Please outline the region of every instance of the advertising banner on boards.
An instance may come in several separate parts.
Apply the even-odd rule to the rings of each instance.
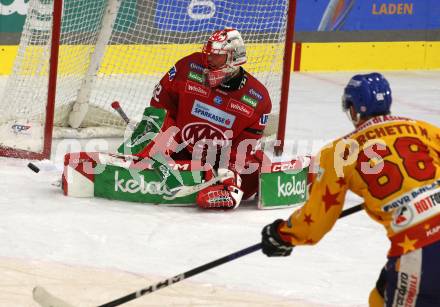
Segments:
[[[296,32],[311,31],[363,31],[386,30],[440,30],[440,6],[437,1],[423,0],[317,0],[313,1],[297,1]],[[190,0],[186,1],[178,0],[156,0],[156,5],[151,16],[153,24],[161,31],[186,32],[209,32],[224,26],[235,27],[243,31],[256,28],[254,24],[255,17],[244,8],[250,5],[259,5],[263,9],[257,14],[263,14],[269,21],[279,20],[279,23],[273,22],[257,25],[258,32],[278,32],[285,17],[283,8],[287,0],[229,0],[225,1],[211,0]],[[29,0],[0,0],[0,32],[21,32],[23,25]],[[133,12],[133,20],[139,12],[136,0],[124,0],[122,5]],[[222,16],[236,15],[234,24],[221,25]],[[69,2],[88,1],[86,0],[65,0],[64,6],[69,7]],[[104,0],[93,0],[98,4],[106,5]],[[116,25],[128,21],[118,20]]]

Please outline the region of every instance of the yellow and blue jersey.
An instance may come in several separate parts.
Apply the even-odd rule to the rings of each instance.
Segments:
[[[310,189],[310,197],[302,208],[293,213],[285,223],[281,224],[279,231],[283,238],[295,245],[315,244],[331,229],[341,213],[347,190],[350,190],[364,199],[366,211],[370,217],[385,227],[391,243],[389,256],[398,256],[440,240],[440,129],[425,122],[394,116],[378,116],[370,119],[348,135],[336,140],[321,150],[316,158],[316,177]]]

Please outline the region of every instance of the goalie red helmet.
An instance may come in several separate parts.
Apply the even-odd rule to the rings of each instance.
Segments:
[[[202,51],[204,55],[204,62],[206,69],[205,73],[207,77],[210,86],[215,87],[231,78],[238,70],[240,66],[247,62],[246,51],[243,39],[237,29],[227,28],[226,29],[215,31],[209,38],[205,44]]]

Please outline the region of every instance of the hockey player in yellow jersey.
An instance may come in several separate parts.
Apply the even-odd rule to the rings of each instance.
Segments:
[[[296,211],[286,220],[277,220],[263,228],[262,235],[263,252],[269,256],[288,256],[295,245],[315,244],[332,228],[343,208],[346,192],[350,190],[364,199],[364,208],[371,218],[385,227],[390,243],[388,258],[376,287],[370,295],[370,306],[440,307],[440,129],[426,122],[390,115],[390,109],[392,98],[388,81],[379,72],[363,75],[356,75],[349,82],[345,89],[342,101],[344,109],[355,126],[355,130],[321,149],[316,158],[316,177],[311,187],[309,199],[302,208]]]

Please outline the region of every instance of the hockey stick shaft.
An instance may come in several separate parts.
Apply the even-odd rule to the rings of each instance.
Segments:
[[[359,204],[350,208],[343,210],[340,215],[339,218],[346,217],[344,216],[350,215],[357,212],[362,210],[364,207],[364,203],[360,203],[362,204]]]
[[[200,266],[178,275],[132,293],[99,306],[97,307],[112,307],[119,306],[140,297],[171,285],[193,276],[211,269],[249,254],[261,249],[263,244],[258,243],[213,261]],[[34,298],[41,306],[48,307],[46,306],[55,307],[70,307],[73,306],[52,295],[43,288],[37,286],[34,290]],[[339,217],[340,218],[347,216],[362,210],[364,205],[365,204],[360,204],[342,211]]]
[[[120,105],[118,101],[114,101],[111,105],[111,106],[114,110],[118,112],[118,113],[124,121],[128,124],[130,123],[130,121],[128,117]]]
[[[188,278],[211,269],[249,254],[261,249],[262,247],[261,243],[258,243],[213,261],[205,264],[183,273],[162,281],[158,283],[129,294],[125,296],[99,306],[97,307],[111,307],[118,306],[125,303],[138,298],[144,295],[149,294],[158,290],[164,288]],[[350,215],[354,213],[362,210],[364,204],[360,204],[342,211],[339,217],[340,218]]]
[[[227,178],[227,174],[222,174],[224,175],[218,175],[211,179],[201,183],[191,186],[186,186],[184,185],[179,187],[175,189],[177,192],[171,196],[168,196],[164,195],[163,198],[167,200],[172,200],[178,197],[182,197],[190,195],[200,191],[204,189],[217,183],[223,179]]]
[[[261,249],[261,242],[241,250],[218,259],[195,268],[183,273],[162,281],[158,283],[129,294],[125,296],[99,306],[97,307],[111,307],[118,306],[125,303],[138,298],[144,295],[149,294],[158,290],[166,287],[188,278],[228,262],[232,261],[241,257],[249,254]]]

